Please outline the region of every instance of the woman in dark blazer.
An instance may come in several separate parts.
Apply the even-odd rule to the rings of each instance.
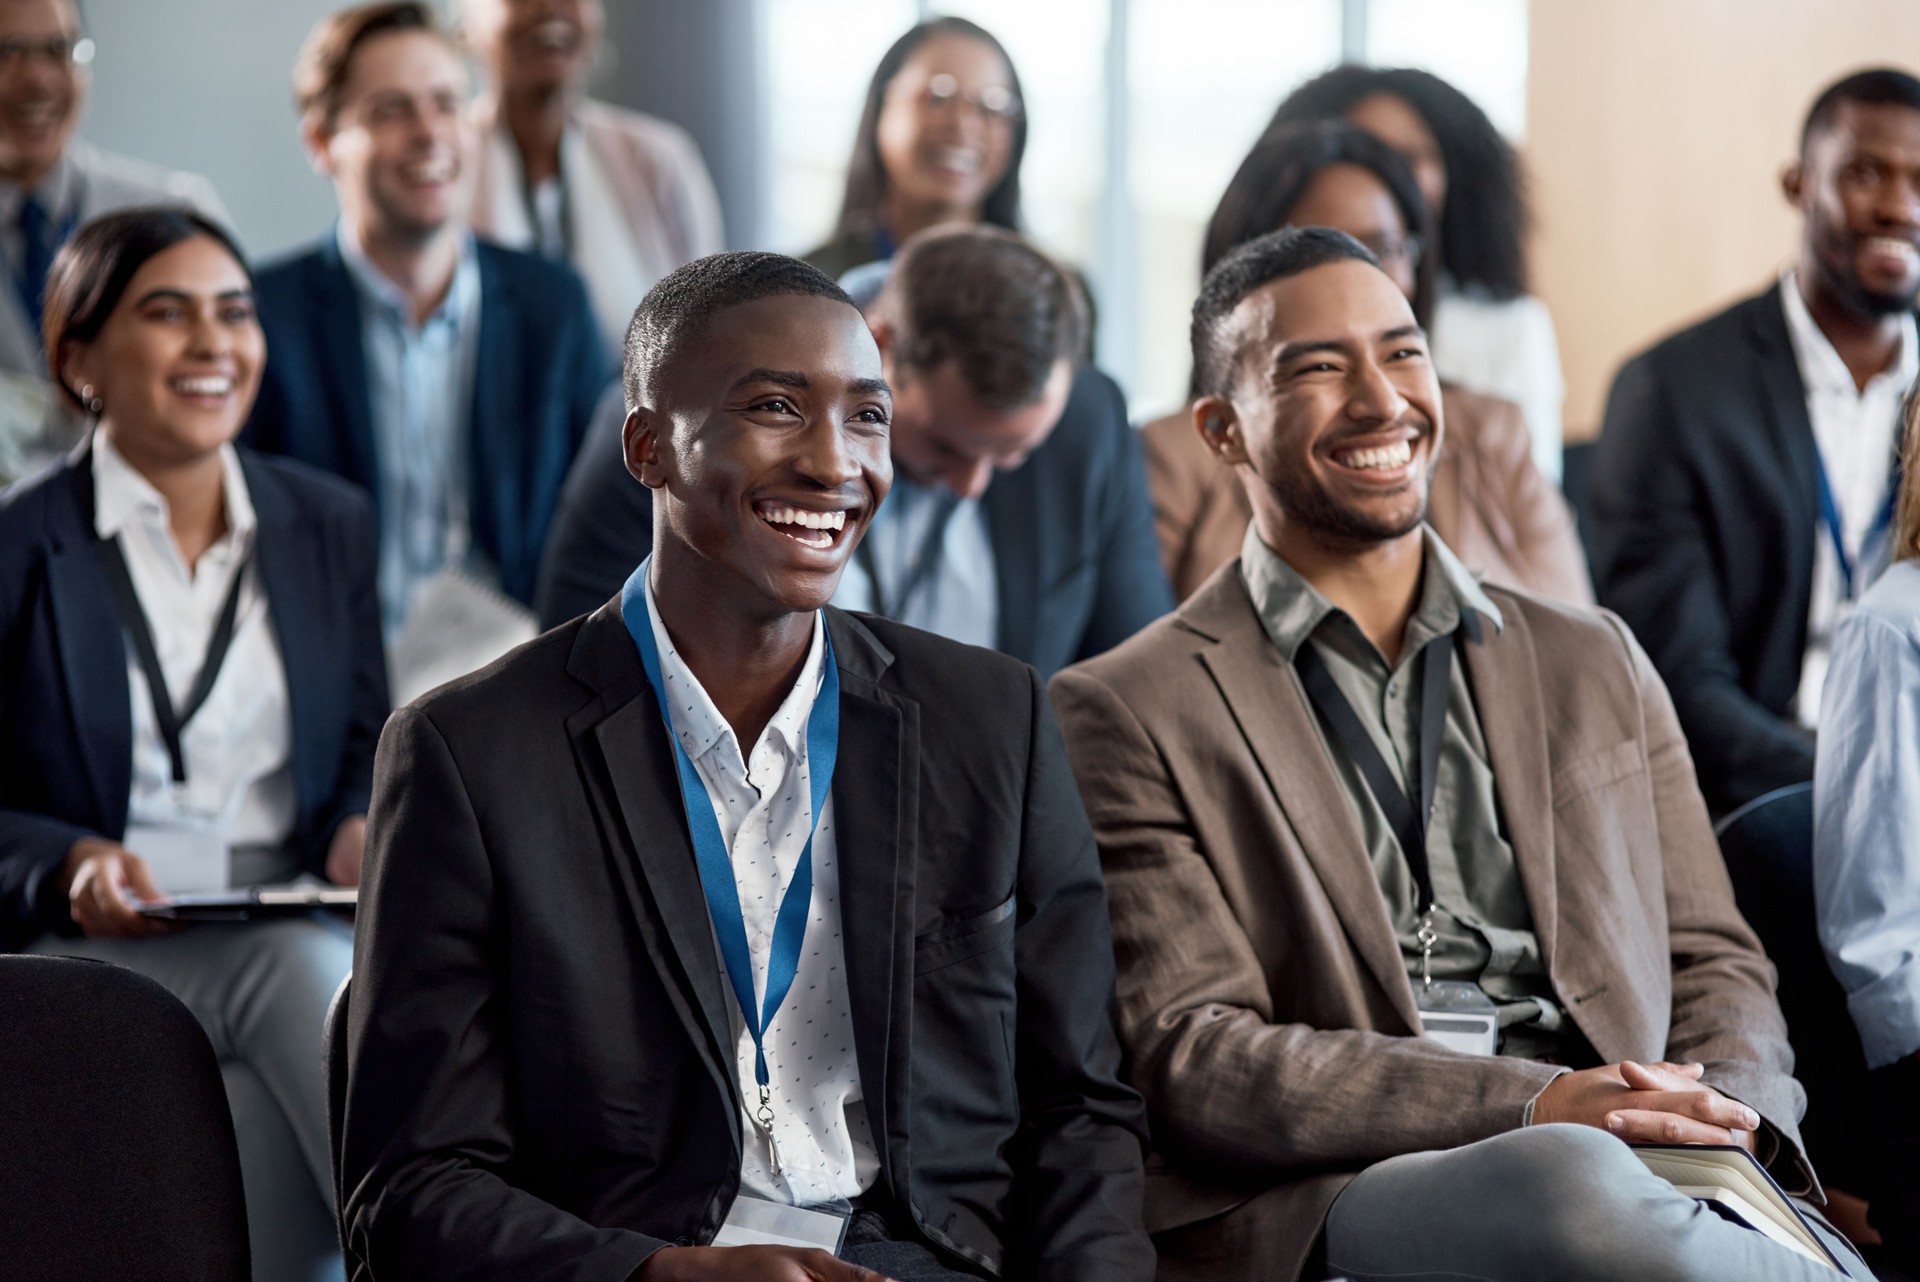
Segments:
[[[223,1066],[246,1178],[255,1278],[338,1277],[320,1049],[325,1006],[351,965],[351,930],[321,919],[176,927],[136,912],[136,903],[190,890],[285,880],[304,872],[357,884],[375,744],[388,707],[377,598],[373,514],[361,492],[299,464],[257,456],[232,444],[250,409],[266,356],[246,264],[225,231],[184,209],[148,208],[107,215],[80,229],[52,267],[45,302],[44,342],[54,383],[96,426],[69,458],[0,498],[0,948],[93,957],[143,971],[174,991],[203,1021]]]

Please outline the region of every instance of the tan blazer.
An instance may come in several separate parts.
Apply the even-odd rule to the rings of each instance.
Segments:
[[[1493,584],[1523,589],[1575,605],[1594,604],[1592,583],[1571,510],[1562,495],[1533,462],[1527,424],[1514,403],[1449,384],[1442,387],[1446,442],[1434,472],[1428,521],[1467,566]],[[1141,430],[1157,531],[1176,597],[1184,600],[1221,565],[1237,557],[1252,513],[1238,478],[1205,448],[1186,410],[1149,423]]]
[[[1264,633],[1234,560],[1177,610],[1107,654],[1060,673],[1050,687],[1109,881],[1122,1035],[1134,1083],[1148,1098],[1158,1153],[1148,1175],[1147,1220],[1162,1252],[1161,1278],[1285,1278],[1297,1275],[1337,1194],[1357,1171],[1391,1155],[1456,1146],[1512,1130],[1554,1070],[1522,1059],[1467,1057],[1418,1038],[1413,991],[1351,805],[1316,735],[1299,682]],[[1613,616],[1490,587],[1506,626],[1464,649],[1510,839],[1556,996],[1602,1060],[1701,1059],[1711,1084],[1755,1108],[1794,1145],[1805,1187],[1813,1187],[1796,1139],[1805,1097],[1795,1081],[1771,966],[1737,910],[1666,689],[1631,635]]]

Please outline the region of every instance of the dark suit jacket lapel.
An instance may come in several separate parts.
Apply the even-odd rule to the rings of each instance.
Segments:
[[[727,994],[683,807],[671,745],[661,721],[659,706],[615,601],[595,612],[579,630],[568,671],[600,696],[567,719],[588,790],[604,816],[625,832],[625,846],[615,842],[609,851],[646,949],[678,972],[679,985],[667,984],[690,1038],[703,1052],[720,1089],[738,1104]]]
[[[1039,608],[1048,543],[1040,528],[1042,519],[1032,460],[1013,471],[995,476],[981,502],[995,563],[999,617],[997,649],[1025,662],[1035,662]]]
[[[365,353],[363,323],[355,287],[332,235],[321,242],[312,300],[315,313],[316,339],[315,368],[330,375],[324,391],[334,418],[345,427],[347,476],[373,493],[377,507],[382,484],[374,435]]]
[[[1762,389],[1770,435],[1767,444],[1779,462],[1784,500],[1793,506],[1781,528],[1788,531],[1812,531],[1818,519],[1819,505],[1817,484],[1818,454],[1806,401],[1806,390],[1793,349],[1778,289],[1771,289],[1749,302],[1748,333],[1753,349],[1755,383]]]
[[[905,1144],[906,1135],[892,1136],[890,1128],[907,1124],[912,945],[918,814],[918,705],[884,693],[879,683],[893,656],[865,627],[840,611],[828,610],[827,619],[842,680],[839,754],[832,789],[840,888],[840,916],[857,1055],[868,1115],[876,1144],[893,1175],[897,1144]]]
[[[103,832],[114,834],[124,830],[131,779],[132,725],[122,625],[98,558],[94,528],[94,492],[90,446],[84,445],[68,458],[70,485],[49,512],[48,587],[64,684],[78,742],[84,746],[86,772]]]
[[[314,728],[319,710],[348,699],[338,675],[344,670],[339,655],[331,652],[328,642],[341,634],[328,626],[326,603],[334,598],[325,581],[326,569],[315,544],[292,518],[292,507],[276,479],[243,453],[242,468],[258,519],[254,554],[284,666],[288,693],[294,775],[303,812],[331,788],[337,761],[309,759],[316,748]]]
[[[1504,629],[1496,633],[1489,620],[1481,620],[1480,639],[1466,644],[1464,658],[1496,785],[1498,800],[1548,973],[1553,975],[1558,912],[1549,745],[1537,664],[1529,631],[1518,609],[1503,610]]]
[[[520,367],[523,355],[519,303],[490,246],[476,248],[480,285],[480,315],[469,424],[469,503],[475,541],[495,559],[510,593],[531,599],[533,583],[520,581],[533,572],[522,524],[530,506],[521,487],[534,483],[530,452],[540,433],[540,424],[520,420],[514,390],[524,385]]]
[[[1237,573],[1214,576],[1179,612],[1181,622],[1213,643],[1200,652],[1236,724],[1258,762],[1302,851],[1312,865],[1354,946],[1412,1032],[1419,1028],[1417,1009],[1381,891],[1367,856],[1363,831],[1346,798],[1345,789],[1325,751],[1321,750],[1313,715],[1289,666],[1267,635]]]

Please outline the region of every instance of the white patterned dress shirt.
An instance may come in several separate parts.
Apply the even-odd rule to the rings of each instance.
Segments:
[[[802,953],[794,984],[765,1035],[779,1171],[759,1126],[755,1047],[730,986],[726,986],[742,1109],[742,1192],[803,1207],[850,1200],[873,1185],[880,1166],[866,1114],[856,1052],[842,938],[833,802],[827,798],[813,842],[813,888]],[[745,760],[733,730],[689,668],[661,623],[649,576],[644,596],[667,692],[672,730],[694,763],[730,856],[752,961],[756,1006],[764,996],[777,911],[796,870],[812,826],[807,728],[824,675],[824,628],[816,612],[808,657],[794,686]],[[724,976],[724,962],[715,941],[715,963]]]

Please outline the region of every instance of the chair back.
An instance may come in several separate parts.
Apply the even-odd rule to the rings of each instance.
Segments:
[[[344,1195],[342,1172],[342,1146],[347,1082],[349,993],[351,978],[350,973],[341,983],[329,1006],[325,1021],[323,1063],[327,1094],[327,1112],[330,1152],[330,1163],[333,1179],[336,1230],[344,1253],[346,1249],[346,1231],[343,1217]]]
[[[202,1282],[246,1282],[251,1272],[246,1211],[234,1131],[220,1069],[207,1036],[191,1012],[161,985],[129,969],[73,958],[0,955],[0,1263],[0,1273],[18,1282],[124,1277]]]

